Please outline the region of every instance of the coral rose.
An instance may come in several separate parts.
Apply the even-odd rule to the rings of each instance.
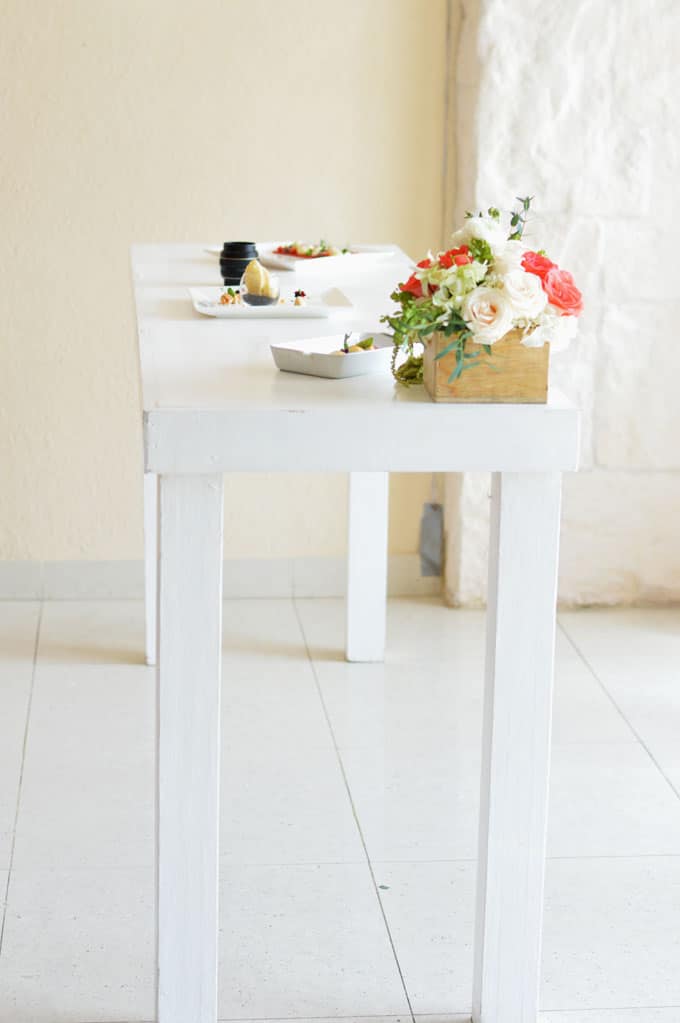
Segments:
[[[543,287],[547,295],[549,303],[560,311],[561,315],[579,316],[583,309],[583,301],[581,292],[576,288],[572,274],[553,265],[547,272],[543,278]]]
[[[443,268],[447,269],[452,267],[453,265],[460,266],[466,265],[472,262],[467,244],[457,248],[453,248],[442,254],[439,258],[439,265]]]
[[[413,274],[408,280],[408,281],[400,285],[400,290],[403,292],[407,292],[418,298],[422,297],[423,294],[421,281]]]
[[[548,271],[556,266],[548,257],[537,252],[527,251],[522,258],[521,263],[522,267],[525,271],[536,275],[543,280]]]

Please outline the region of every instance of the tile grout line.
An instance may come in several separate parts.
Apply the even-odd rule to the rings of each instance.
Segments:
[[[24,772],[27,741],[34,689],[44,604],[42,600],[40,601],[33,651],[33,658],[31,676],[26,711],[21,757],[21,764],[17,788],[17,793],[10,851],[7,874],[7,882],[5,887],[3,911],[0,926],[0,954],[2,953],[8,904],[16,841],[16,837]]]
[[[305,632],[295,596],[292,602],[312,673],[316,689],[331,738],[352,813],[357,829],[361,844],[363,848],[375,895],[401,982],[412,1023],[416,1023],[415,1016],[400,963],[398,958],[395,944],[380,895],[375,874],[352,795],[338,744],[333,729]]]
[[[561,622],[559,622],[559,628],[571,646],[612,705],[626,724],[640,745],[645,751],[650,759],[677,799],[680,799],[680,792],[672,782],[655,757],[641,735],[628,719],[615,699],[588,660],[583,652]]]

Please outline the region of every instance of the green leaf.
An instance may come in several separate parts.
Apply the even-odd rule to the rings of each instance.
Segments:
[[[448,379],[448,383],[453,383],[461,374],[463,369],[463,365],[462,361],[457,364]]]
[[[473,238],[469,244],[469,250],[472,258],[479,262],[490,264],[493,258],[491,249],[488,242],[481,239]]]
[[[357,346],[365,350],[371,350],[374,346],[374,337],[369,337],[364,339],[357,342]]]
[[[458,339],[455,339],[443,348],[435,357],[435,361],[438,361],[443,358],[447,355],[452,351],[457,348],[459,344]]]
[[[492,345],[486,344],[482,346],[487,355],[490,356],[492,355],[492,350],[491,346]]]

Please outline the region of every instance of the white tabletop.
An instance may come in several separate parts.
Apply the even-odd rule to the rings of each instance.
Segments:
[[[191,285],[221,285],[218,257],[198,245],[135,245],[132,251],[132,270],[137,312],[147,470],[159,472],[197,472],[271,469],[350,470],[398,469],[416,471],[480,468],[539,470],[576,468],[578,453],[578,412],[561,393],[551,392],[547,405],[444,405],[432,403],[421,387],[407,389],[397,386],[388,372],[338,381],[279,372],[272,361],[270,343],[355,330],[380,331],[380,316],[391,309],[390,292],[410,274],[413,263],[399,250],[372,266],[353,270],[350,256],[341,273],[316,267],[303,273],[279,272],[282,291],[301,287],[311,295],[336,286],[349,298],[353,306],[326,319],[229,321],[202,316],[194,311],[187,289]]]

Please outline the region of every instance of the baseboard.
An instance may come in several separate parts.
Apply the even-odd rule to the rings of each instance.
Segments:
[[[144,594],[144,574],[142,561],[62,561],[58,562],[0,561],[0,599],[13,600],[142,599]],[[344,558],[319,557],[286,559],[229,559],[224,562],[224,598],[329,597],[343,596],[346,589],[346,564]],[[438,596],[441,592],[441,578],[420,576],[420,558],[416,554],[390,555],[388,563],[388,595],[393,596]]]

